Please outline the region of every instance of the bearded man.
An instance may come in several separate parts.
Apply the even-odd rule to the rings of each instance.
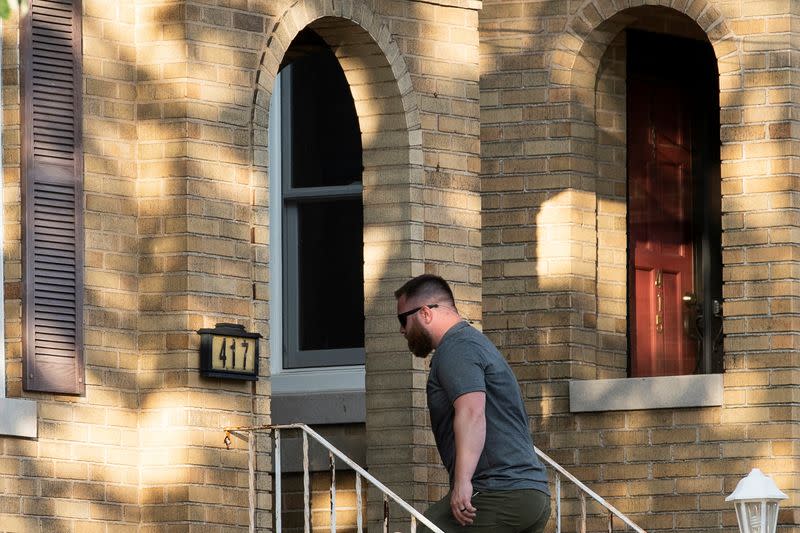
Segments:
[[[446,281],[438,276],[425,274],[411,279],[395,292],[400,330],[407,340],[409,348],[415,356],[425,358],[434,350],[427,383],[427,397],[431,423],[440,457],[449,474],[450,492],[446,497],[429,507],[424,515],[446,532],[465,531],[507,533],[542,533],[550,516],[550,495],[546,470],[536,455],[519,386],[507,362],[489,339],[462,319],[457,310],[452,292]]]

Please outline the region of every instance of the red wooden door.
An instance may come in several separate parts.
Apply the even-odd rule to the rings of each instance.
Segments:
[[[628,89],[628,210],[629,280],[631,352],[631,376],[651,376],[693,374],[696,366],[696,343],[686,332],[684,326],[685,305],[682,300],[684,295],[694,293],[692,201],[691,144],[688,106],[680,86],[643,79],[630,79]]]

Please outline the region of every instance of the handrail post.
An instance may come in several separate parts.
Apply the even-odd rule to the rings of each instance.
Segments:
[[[586,498],[585,494],[581,492],[580,494],[581,510],[581,522],[580,533],[586,533],[587,521],[587,515]]]
[[[256,476],[255,472],[256,460],[256,435],[254,431],[248,432],[248,475],[249,489],[248,493],[249,517],[249,533],[255,533],[256,517],[256,503],[257,499],[256,490]]]
[[[310,485],[309,462],[309,448],[308,437],[305,432],[301,432],[303,437],[303,474],[304,496],[304,533],[311,533],[310,524],[311,511],[310,506]]]
[[[336,485],[335,460],[332,452],[329,451],[329,455],[331,479],[330,493],[331,519],[331,533],[336,533]]]
[[[355,484],[356,496],[357,518],[356,516],[357,524],[357,533],[363,533],[362,503],[362,498],[361,475],[358,473],[356,473],[356,479]]]
[[[561,533],[561,515],[562,511],[561,506],[561,476],[558,472],[555,475],[556,499],[556,532]]]
[[[389,515],[389,505],[388,498],[386,494],[384,494],[383,499],[383,530],[382,528],[383,533],[388,533]]]
[[[281,470],[281,434],[280,429],[275,429],[274,437],[275,443],[275,450],[274,454],[275,466],[275,477],[274,481],[275,499],[274,511],[275,515],[275,533],[282,533],[282,490],[281,479],[282,475]]]

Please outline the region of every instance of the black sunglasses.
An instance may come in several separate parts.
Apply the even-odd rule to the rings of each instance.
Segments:
[[[424,305],[407,311],[399,314],[398,313],[397,317],[400,323],[401,327],[405,328],[407,321],[407,317],[412,315],[420,311],[423,307],[434,308],[440,307],[436,304],[431,304],[429,305]]]

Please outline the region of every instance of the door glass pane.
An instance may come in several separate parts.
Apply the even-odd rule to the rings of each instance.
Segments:
[[[716,83],[713,51],[708,43],[630,30],[627,35],[627,109],[629,302],[630,376],[683,375],[710,371],[717,367],[712,358],[721,346],[719,301],[721,297],[721,258],[719,254],[719,156],[718,87]]]
[[[298,205],[299,310],[299,350],[314,350],[364,347],[362,202],[359,198],[330,201],[305,202]]]

